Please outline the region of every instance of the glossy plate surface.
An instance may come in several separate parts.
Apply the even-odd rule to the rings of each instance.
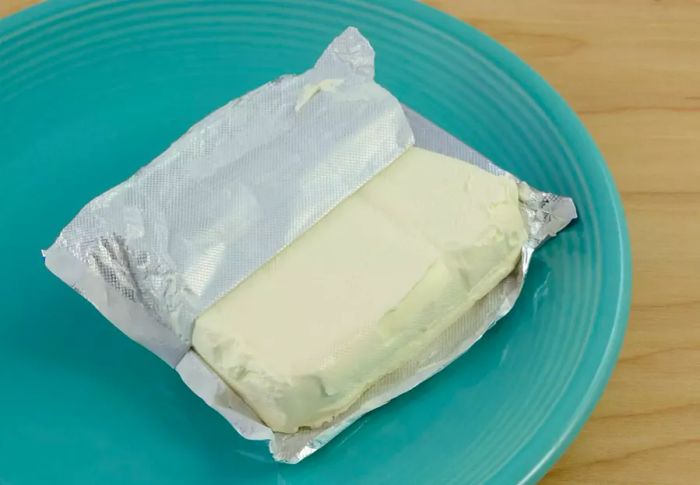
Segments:
[[[630,261],[626,228],[619,198],[601,155],[574,113],[538,75],[498,44],[463,23],[423,5],[402,0],[280,1],[49,1],[0,22],[0,253],[3,257],[0,292],[4,318],[0,319],[0,483],[115,483],[357,483],[512,483],[537,480],[563,451],[591,411],[613,367],[623,335],[629,309]],[[348,25],[355,25],[371,40],[377,52],[377,79],[404,102],[536,187],[572,196],[578,205],[581,220],[537,253],[517,308],[462,358],[424,385],[365,417],[316,455],[294,467],[272,463],[264,444],[245,441],[181,383],[179,377],[153,355],[121,335],[84,300],[45,270],[40,253],[87,200],[121,181],[158,154],[194,122],[232,98],[282,74],[306,70],[330,40]]]

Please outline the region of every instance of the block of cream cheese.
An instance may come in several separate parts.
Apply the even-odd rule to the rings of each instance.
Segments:
[[[513,270],[527,235],[519,208],[517,184],[509,176],[495,176],[465,162],[413,147],[294,242],[202,314],[194,324],[193,348],[251,407],[272,430],[293,433],[302,427],[318,427],[348,408],[374,382],[408,362]]]

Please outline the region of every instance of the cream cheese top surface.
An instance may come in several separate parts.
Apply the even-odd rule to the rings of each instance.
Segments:
[[[517,184],[508,176],[495,176],[465,162],[413,147],[199,317],[193,331],[193,346],[198,353],[254,410],[274,431],[293,432],[302,427],[320,426],[349,407],[372,383],[406,363],[503,279],[514,268],[527,235],[519,209]]]

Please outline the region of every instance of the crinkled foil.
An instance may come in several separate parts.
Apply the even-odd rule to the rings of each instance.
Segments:
[[[521,208],[529,233],[520,261],[513,272],[412,361],[376,382],[352,407],[321,428],[288,434],[274,432],[189,348],[195,318],[414,144],[466,161],[498,175],[507,173],[409,108],[403,108],[393,96],[374,82],[374,51],[357,30],[351,27],[331,43],[312,69],[298,76],[285,76],[234,100],[199,122],[161,155],[129,179],[88,203],[45,253],[48,268],[93,303],[115,326],[174,366],[186,384],[248,440],[268,440],[274,459],[293,464],[313,453],[364,414],[418,385],[464,353],[499,319],[511,309],[520,293],[533,251],[577,216],[572,199],[538,191],[519,180]]]
[[[405,151],[415,140],[398,100],[374,81],[374,50],[356,29],[349,29],[330,44],[313,68],[299,76],[284,76],[234,100],[196,124],[162,154],[124,182],[89,202],[61,233],[45,254],[48,268],[81,293],[124,332],[174,366],[189,349],[194,319]]]

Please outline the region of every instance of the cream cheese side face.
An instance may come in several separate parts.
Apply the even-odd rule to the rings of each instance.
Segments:
[[[253,409],[269,427],[278,432],[293,432],[302,427],[318,427],[348,408],[375,381],[406,363],[509,274],[518,260],[526,233],[518,202],[518,187],[510,177],[496,176],[464,162],[414,147],[408,150],[391,165],[199,317],[193,331],[193,348]]]

